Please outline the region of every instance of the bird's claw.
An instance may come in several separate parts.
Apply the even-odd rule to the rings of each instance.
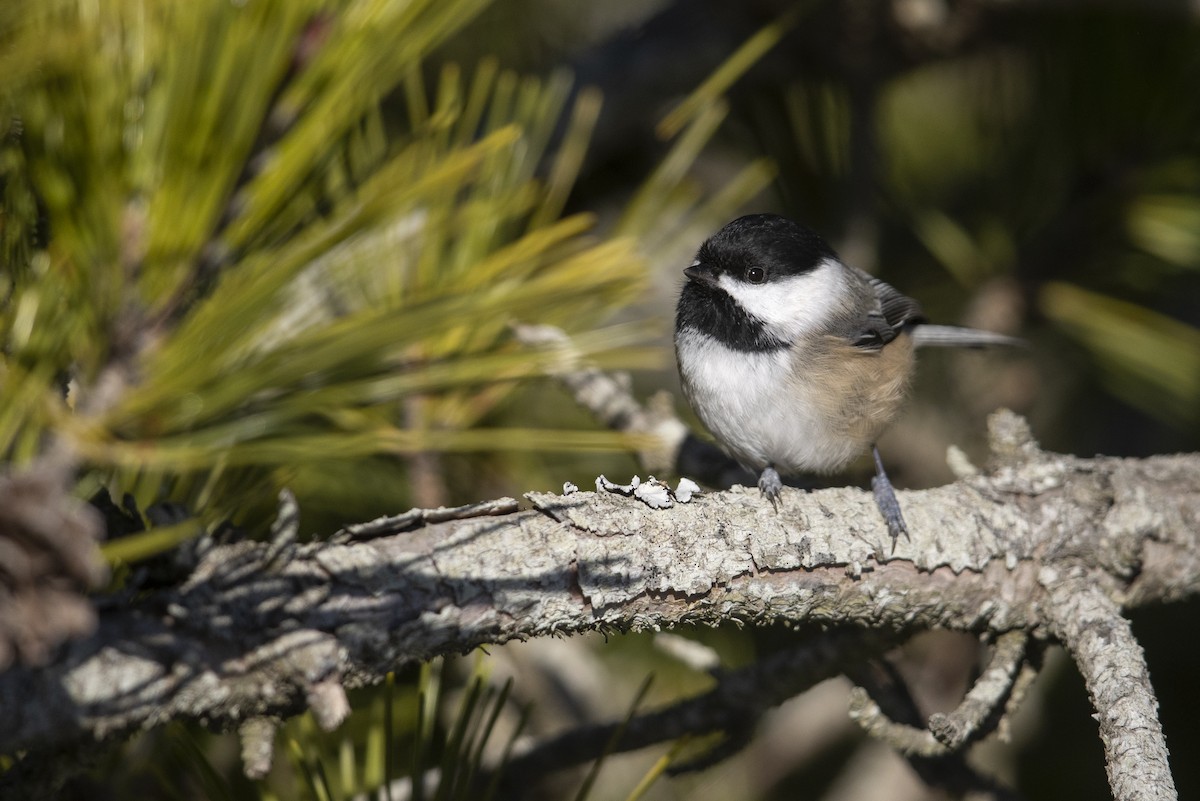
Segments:
[[[758,482],[758,486],[761,492],[771,503],[774,509],[778,512],[780,504],[780,498],[783,485],[779,473],[772,467],[767,467],[761,472]]]
[[[911,541],[901,510],[892,485],[886,474],[880,474],[872,478],[872,488],[876,504],[882,514],[892,541],[892,547],[891,551],[894,555],[897,540],[902,534],[906,540]]]

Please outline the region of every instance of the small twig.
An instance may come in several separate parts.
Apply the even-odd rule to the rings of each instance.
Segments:
[[[269,543],[261,561],[264,568],[278,570],[292,557],[299,530],[299,508],[294,496],[289,490],[285,489],[279,493],[277,515],[271,527]]]
[[[330,541],[336,543],[368,540],[414,530],[429,524],[482,517],[511,514],[519,510],[519,503],[509,496],[477,503],[453,507],[441,507],[434,509],[415,508],[398,515],[381,517],[371,521],[347,526],[331,536]]]
[[[658,632],[654,638],[654,646],[660,651],[685,665],[690,669],[699,673],[714,673],[720,668],[720,657],[715,649],[698,641],[670,632]]]
[[[770,656],[753,665],[723,675],[716,687],[704,694],[630,719],[616,752],[631,751],[684,736],[719,731],[729,732],[736,743],[740,734],[752,729],[764,712],[814,685],[843,671],[846,667],[894,645],[899,634],[844,629],[829,631],[807,641],[802,647]],[[513,758],[505,769],[506,783],[521,787],[545,775],[599,757],[619,723],[610,723],[580,727],[536,744]]]
[[[1026,645],[1026,655],[1014,680],[1012,688],[997,726],[997,737],[1007,743],[1010,739],[1009,724],[1013,715],[1023,702],[1043,666],[1043,658],[1047,644],[1041,640],[1031,638]]]
[[[279,720],[263,717],[246,719],[237,730],[241,745],[241,755],[244,773],[249,778],[257,780],[265,778],[269,772],[272,764],[275,745],[275,736],[279,727]]]
[[[851,695],[851,716],[871,735],[886,742],[906,756],[925,783],[956,792],[971,792],[986,798],[1012,798],[1012,792],[974,770],[963,760],[963,749],[1000,726],[1023,697],[1037,670],[1028,660],[1030,639],[1025,632],[1014,631],[1000,635],[988,665],[956,710],[950,713],[930,715],[928,729],[919,726],[920,714],[895,671],[887,671],[886,678],[868,670],[854,670],[855,679],[864,685],[853,689]]]
[[[1009,705],[1017,679],[1025,675],[1022,669],[1026,664],[1026,648],[1029,638],[1025,632],[1015,631],[1000,635],[989,663],[957,708],[949,713],[935,713],[929,717],[928,728],[889,718],[879,703],[871,697],[873,693],[894,692],[894,688],[877,681],[868,688],[856,687],[851,692],[851,715],[865,731],[907,755],[926,757],[941,757],[958,752],[996,729],[1005,715],[1016,708]],[[908,711],[908,703],[893,700],[890,706]]]
[[[905,755],[913,769],[928,786],[945,790],[951,796],[993,801],[1013,801],[1020,798],[1014,791],[981,774],[967,763],[962,752],[947,753],[943,744],[938,742],[929,731],[920,727],[921,717],[920,712],[898,673],[890,663],[882,662],[870,667],[853,667],[846,673],[858,686],[852,692],[852,715],[875,736],[886,741]]]
[[[688,427],[675,415],[670,397],[659,393],[645,407],[633,396],[627,375],[617,373],[609,373],[589,365],[574,347],[567,333],[553,326],[517,324],[512,328],[518,340],[529,347],[558,349],[564,353],[564,367],[554,372],[555,377],[570,391],[578,404],[589,411],[597,420],[610,429],[628,434],[641,435],[653,443],[639,452],[638,457],[644,469],[652,473],[673,470],[683,444],[690,434]]]
[[[906,756],[943,756],[946,752],[945,746],[937,741],[929,730],[921,726],[921,715],[905,684],[892,664],[885,660],[871,665],[853,666],[846,674],[856,685],[850,693],[850,716],[866,732],[874,738],[884,742]]]
[[[958,751],[995,730],[1001,718],[1008,710],[1006,706],[1025,660],[1028,634],[1022,631],[1012,631],[999,636],[988,665],[954,711],[946,714],[938,713],[930,716],[928,726],[934,737],[950,752]]]

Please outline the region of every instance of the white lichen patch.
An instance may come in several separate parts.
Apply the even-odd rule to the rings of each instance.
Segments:
[[[651,477],[648,481],[640,484],[634,488],[633,496],[655,510],[669,508],[674,505],[670,489],[666,484]]]
[[[681,479],[677,489],[673,490],[665,483],[652,476],[644,481],[637,475],[633,476],[629,484],[618,484],[601,475],[596,478],[595,484],[597,493],[610,493],[635,498],[653,509],[665,509],[673,507],[675,502],[688,503],[700,492],[698,485],[689,479]]]
[[[677,501],[681,503],[689,503],[694,496],[700,492],[699,486],[693,481],[685,477],[681,477],[674,492],[674,496]]]

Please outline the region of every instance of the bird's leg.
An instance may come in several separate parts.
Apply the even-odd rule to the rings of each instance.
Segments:
[[[769,465],[761,472],[758,482],[758,486],[763,495],[771,502],[773,507],[778,511],[781,492],[783,485],[779,474],[773,466]]]
[[[896,542],[902,533],[907,540],[911,540],[893,487],[884,469],[880,455],[876,446],[872,444],[872,451],[876,468],[876,474],[872,479],[872,488],[876,503],[885,521],[892,540],[892,552],[894,553]],[[760,488],[763,482],[760,478]]]

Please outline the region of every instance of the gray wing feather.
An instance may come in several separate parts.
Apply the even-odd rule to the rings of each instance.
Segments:
[[[923,322],[926,318],[922,309],[916,301],[900,292],[889,284],[875,277],[870,277],[869,282],[879,302],[883,315],[887,322],[897,333],[907,325]]]
[[[877,348],[891,341],[904,329],[910,330],[915,347],[961,347],[1022,346],[1026,344],[1023,340],[1001,334],[960,327],[927,324],[924,312],[918,302],[902,293],[886,282],[860,271],[861,275],[866,279],[879,304],[879,309],[869,314],[861,336],[856,339],[854,344],[867,349]]]

